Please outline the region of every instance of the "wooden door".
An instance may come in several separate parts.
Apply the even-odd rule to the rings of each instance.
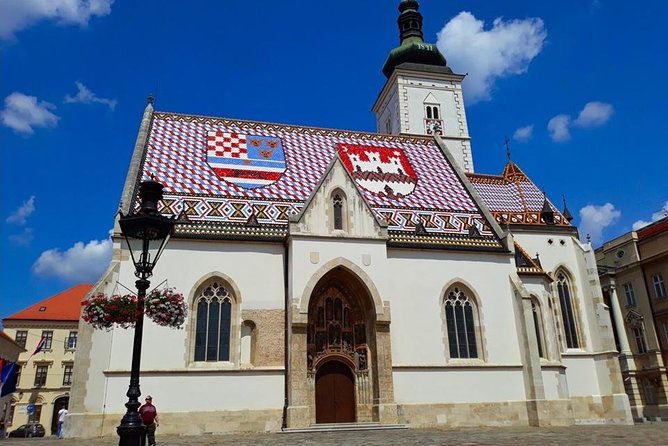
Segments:
[[[315,391],[316,395],[316,423],[334,423],[355,422],[355,393],[354,378],[351,369],[340,361],[329,361],[321,366],[317,372],[316,377]]]

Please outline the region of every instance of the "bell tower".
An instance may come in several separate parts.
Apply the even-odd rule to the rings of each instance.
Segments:
[[[467,172],[473,172],[473,163],[461,84],[465,76],[453,73],[445,58],[434,44],[425,43],[422,28],[422,18],[417,0],[401,0],[399,7],[400,14],[397,21],[399,28],[400,45],[391,50],[383,67],[383,72],[387,80],[373,107],[377,122],[377,132],[386,134],[439,135],[443,140],[460,167]]]

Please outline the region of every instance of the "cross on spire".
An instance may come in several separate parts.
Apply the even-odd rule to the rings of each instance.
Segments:
[[[510,140],[509,140],[507,136],[506,135],[504,142],[506,150],[506,152],[508,160],[509,162],[511,159],[511,153],[509,145]]]

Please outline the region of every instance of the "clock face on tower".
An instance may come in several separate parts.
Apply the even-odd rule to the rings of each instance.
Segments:
[[[425,121],[425,126],[426,134],[429,135],[437,134],[443,136],[443,122],[439,119],[430,119],[426,118]]]

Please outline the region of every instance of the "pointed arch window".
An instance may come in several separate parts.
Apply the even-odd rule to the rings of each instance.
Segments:
[[[580,346],[577,331],[577,326],[573,302],[572,289],[568,276],[563,272],[558,272],[556,284],[559,297],[561,313],[567,348],[579,348]]]
[[[457,286],[450,289],[446,294],[444,301],[448,342],[450,358],[478,358],[478,345],[476,333],[475,312],[474,303],[463,289]]]
[[[233,297],[221,281],[214,281],[204,287],[195,300],[196,323],[195,334],[194,361],[230,361],[230,343]]]
[[[335,230],[341,230],[345,231],[348,229],[347,214],[347,203],[345,194],[339,188],[331,194],[331,207],[332,229]]]
[[[533,298],[531,303],[533,320],[537,343],[538,352],[540,358],[546,358],[545,353],[543,330],[542,319],[541,315],[540,306],[538,302]]]

